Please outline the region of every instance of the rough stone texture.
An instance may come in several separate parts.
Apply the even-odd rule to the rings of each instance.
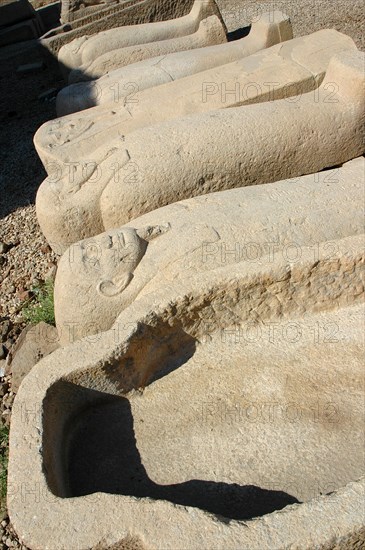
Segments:
[[[174,281],[124,310],[111,330],[103,333],[96,340],[86,339],[57,351],[40,362],[24,380],[14,402],[10,440],[9,482],[12,488],[8,496],[9,517],[24,543],[35,548],[85,550],[102,541],[110,545],[129,537],[136,537],[148,547],[182,549],[213,548],[313,548],[361,528],[363,521],[364,480],[352,481],[363,472],[364,403],[363,398],[363,337],[360,320],[363,314],[363,286],[359,287],[364,235],[336,240],[337,250],[329,259],[327,245],[314,259],[312,247],[303,247],[301,259],[294,264],[278,256],[270,263],[258,259],[249,272],[232,264],[184,281]],[[279,329],[273,342],[268,336],[231,342],[238,329],[266,328],[272,323]],[[282,412],[267,421],[265,407],[273,401]],[[238,505],[230,516],[224,508],[226,499]],[[299,340],[286,330],[294,325],[302,330]],[[252,404],[263,416],[254,422]],[[295,499],[306,502],[278,510]],[[52,527],[52,543],[44,529],[44,524]],[[320,338],[313,337],[313,327],[321,327]],[[155,446],[156,433],[162,444]]]
[[[35,39],[42,35],[45,29],[42,19],[28,0],[14,0],[0,3],[0,47],[6,46],[20,42]]]
[[[276,12],[262,15],[259,21],[253,22],[249,35],[240,39],[228,43],[200,48],[190,51],[179,52],[145,60],[111,72],[92,83],[80,83],[67,86],[58,94],[56,107],[58,116],[62,116],[97,105],[112,103],[117,105],[130,91],[131,82],[137,91],[139,91],[166,83],[241,59],[263,49],[292,38],[292,31],[290,22],[288,17],[280,12]]]
[[[109,329],[120,312],[142,296],[164,288],[171,281],[192,278],[202,272],[208,273],[224,265],[239,263],[249,269],[260,258],[266,258],[269,263],[272,256],[300,257],[302,246],[318,247],[320,243],[363,232],[365,167],[364,157],[345,164],[342,168],[263,186],[231,190],[186,200],[160,209],[133,220],[128,227],[119,228],[74,245],[61,257],[55,283],[55,308],[56,322],[62,345],[81,337]],[[326,223],[322,218],[326,211]]]
[[[42,37],[41,44],[48,51],[56,56],[61,47],[71,42],[86,35],[91,35],[125,25],[130,25],[141,24],[156,21],[164,21],[185,15],[189,12],[193,4],[193,0],[146,0],[130,0],[117,5],[105,8],[61,26],[47,33]]]
[[[43,322],[33,326],[29,325],[25,328],[12,351],[12,358],[7,367],[7,371],[12,373],[12,391],[17,392],[23,379],[40,360],[51,353],[59,347],[59,342],[56,328]]]
[[[96,148],[101,134],[96,132],[90,141],[86,141],[90,156],[86,163],[79,157],[87,152],[80,150],[82,139],[91,127],[91,134],[108,123],[103,115],[99,126],[87,120],[87,111],[81,112],[77,124],[67,117],[41,128],[34,139],[44,164],[52,160],[57,162],[48,164],[49,171],[55,170],[42,184],[37,195],[37,215],[44,234],[57,254],[64,251],[68,244],[111,228],[117,227],[142,214],[178,200],[229,188],[260,184],[313,172],[342,163],[363,153],[364,97],[363,93],[364,71],[364,53],[348,49],[332,57],[324,80],[317,90],[292,97],[184,117],[138,129]],[[140,93],[155,94],[158,87]],[[306,73],[309,83],[313,81],[312,73]],[[290,48],[290,42],[286,42],[280,48]],[[267,92],[266,99],[271,99],[272,90]],[[179,82],[162,86],[177,86]],[[53,142],[49,142],[49,130]],[[287,74],[285,83],[291,78]]]
[[[2,47],[24,41],[35,39],[39,36],[39,32],[35,20],[31,19],[0,30],[0,47]]]
[[[87,16],[87,15],[95,13],[95,11],[102,10],[107,7],[116,3],[124,3],[117,0],[61,0],[61,14],[60,20],[62,24],[71,22],[73,20]]]
[[[322,82],[330,60],[335,54],[347,50],[357,51],[352,39],[335,31],[327,30],[302,38],[291,40],[283,44],[278,44],[246,58],[189,76],[181,80],[139,92],[137,85],[133,82],[129,83],[129,94],[113,105],[101,106],[47,123],[36,133],[35,142],[38,151],[45,165],[51,160],[67,162],[74,153],[77,142],[77,161],[86,156],[99,163],[108,153],[112,147],[110,142],[139,128],[190,114],[278,99],[304,93],[315,89]],[[274,72],[275,84],[269,84]]]
[[[31,3],[27,0],[13,0],[0,4],[0,29],[31,18],[35,17],[35,11]]]
[[[58,55],[59,62],[69,69],[82,67],[85,71],[89,65],[99,57],[112,51],[121,48],[145,44],[158,41],[176,38],[195,33],[198,29],[201,21],[212,15],[216,15],[220,17],[219,11],[214,0],[196,0],[190,13],[180,18],[172,19],[168,21],[156,22],[147,24],[124,26],[121,28],[111,29],[97,34],[93,36],[85,36],[61,48]],[[130,62],[139,61],[139,59],[135,59]],[[170,53],[167,51],[161,53]]]
[[[14,70],[4,69],[3,53],[1,51],[4,86],[0,86],[2,105],[1,113],[2,129],[2,172],[0,208],[3,216],[1,223],[2,240],[9,242],[8,236],[22,242],[8,253],[13,255],[1,274],[7,277],[0,293],[0,307],[6,308],[13,322],[18,316],[17,312],[16,293],[3,292],[4,285],[13,285],[17,290],[23,283],[19,281],[23,276],[43,278],[48,269],[46,260],[51,258],[51,254],[44,255],[41,251],[45,241],[36,222],[34,202],[34,191],[44,177],[44,171],[32,145],[32,137],[37,127],[48,118],[54,117],[54,103],[43,103],[36,101],[39,90],[52,86],[52,82],[44,83],[54,77],[47,72],[28,76],[20,81]],[[364,38],[363,27],[364,13],[362,0],[351,0],[344,3],[339,0],[328,1],[306,0],[283,0],[279,6],[290,15],[296,36],[307,34],[321,28],[332,27],[351,36],[360,48],[364,49]],[[243,15],[247,13],[247,25],[252,19],[252,8],[267,10],[267,3],[257,2],[242,3],[241,1],[221,0],[219,4],[230,30],[236,29],[243,21]],[[336,538],[324,548],[338,550],[360,548],[364,545],[364,529],[344,537]],[[4,528],[8,520],[0,525],[0,537],[4,545],[7,538],[14,548],[26,548],[20,545],[11,524]],[[345,507],[333,511],[333,517],[346,515],[351,512]],[[48,530],[48,541],[52,549],[52,534]],[[16,62],[14,66],[26,62],[21,59]],[[1,379],[2,389],[10,384],[9,379],[4,387]],[[26,204],[26,208],[17,208]],[[303,548],[299,541],[297,546]],[[267,548],[273,548],[269,543]],[[10,406],[6,400],[6,407]]]
[[[361,333],[361,317],[365,308],[361,306],[324,314],[308,315],[272,324],[270,333],[270,323],[238,325],[213,333],[203,343],[180,340],[179,364],[173,362],[171,329],[161,327],[160,346],[166,346],[165,354],[156,355],[153,367],[165,367],[165,376],[149,371],[154,383],[142,382],[143,394],[130,394],[130,403],[116,402],[97,405],[79,416],[79,424],[70,436],[70,454],[66,459],[69,475],[68,496],[80,496],[97,492],[163,499],[177,504],[197,507],[233,520],[245,520],[263,515],[296,502],[306,502],[322,493],[327,494],[364,475],[365,452],[362,445],[365,433],[364,383],[360,355],[364,348]],[[315,342],[312,331],[317,322],[325,342]],[[351,353],[351,373],[345,363]],[[136,353],[131,359],[143,361]],[[142,336],[140,343],[142,348],[146,342]],[[267,345],[271,353],[262,353]],[[112,380],[117,387],[118,375]]]
[[[210,16],[200,22],[198,30],[192,34],[180,37],[137,45],[115,50],[102,55],[90,64],[75,70],[72,70],[69,76],[69,83],[74,83],[98,78],[115,69],[153,57],[170,54],[174,52],[184,51],[211,45],[216,45],[226,42],[226,32],[219,18],[215,16]]]

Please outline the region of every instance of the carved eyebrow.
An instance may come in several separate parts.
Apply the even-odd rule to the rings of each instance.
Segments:
[[[122,232],[118,233],[118,236],[119,242],[123,245],[121,246],[125,246],[125,239],[124,234],[125,233]]]

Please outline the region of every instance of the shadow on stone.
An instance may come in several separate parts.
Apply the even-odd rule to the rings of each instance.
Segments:
[[[228,483],[193,479],[182,483],[169,485],[160,485],[151,480],[142,462],[134,432],[132,411],[129,400],[123,397],[112,397],[102,400],[82,413],[70,438],[67,465],[67,473],[70,497],[82,496],[96,492],[100,492],[166,500],[179,505],[196,507],[218,516],[222,521],[237,520],[245,520],[267,514],[299,501],[292,496],[282,491],[265,490],[252,485],[242,486]]]
[[[236,29],[235,30],[228,33],[227,34],[227,38],[228,42],[234,41],[245,37],[249,34],[251,29],[251,25],[249,25],[249,26]]]

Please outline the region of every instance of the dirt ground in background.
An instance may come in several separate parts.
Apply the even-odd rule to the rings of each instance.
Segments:
[[[46,67],[38,72],[20,74],[16,72],[17,67],[41,59],[39,54],[25,56],[21,54],[6,60],[0,58],[0,161],[1,165],[0,184],[0,219],[22,206],[34,204],[36,191],[46,174],[33,145],[33,136],[37,129],[46,121],[56,116],[55,102],[40,101],[37,96],[48,89],[62,84],[61,76],[54,70],[50,71]],[[6,48],[0,48],[0,53]]]
[[[19,74],[15,71],[19,65],[31,62],[39,58],[39,54],[19,55],[4,60],[4,47],[0,49],[0,241],[6,242],[11,238],[11,242],[17,242],[12,261],[14,265],[9,272],[9,265],[0,265],[0,325],[5,320],[17,321],[12,312],[7,308],[5,318],[1,300],[14,300],[16,307],[20,264],[30,282],[35,274],[40,279],[47,274],[52,256],[51,252],[44,248],[45,242],[37,224],[34,205],[36,192],[46,173],[33,147],[33,136],[37,129],[46,121],[56,117],[54,100],[47,101],[38,99],[38,95],[50,88],[62,86],[62,79],[57,69],[47,67],[36,73]],[[333,28],[352,37],[359,49],[365,50],[365,35],[364,31],[365,13],[362,0],[276,0],[271,2],[227,0],[217,0],[224,19],[230,32],[247,25],[265,11],[282,10],[290,16],[293,24],[294,36],[301,36],[323,28]],[[365,535],[362,531],[345,540],[328,546],[326,550],[333,548],[337,550],[365,548]],[[15,547],[19,547],[15,539],[6,527],[7,536],[11,537]],[[14,287],[11,299],[3,290]],[[0,550],[7,548],[2,542],[0,536]]]
[[[243,0],[216,0],[221,10],[224,19],[230,31],[239,26],[247,25],[265,11],[281,10],[290,16],[293,26],[294,37],[301,36],[325,28],[333,28],[352,37],[359,49],[365,50],[365,34],[364,29],[365,13],[363,0],[275,0],[271,1]]]

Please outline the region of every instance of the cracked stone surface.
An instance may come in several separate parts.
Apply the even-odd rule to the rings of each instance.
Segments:
[[[339,405],[334,400],[340,396],[340,408],[328,408],[328,404],[325,400],[335,386],[331,386],[327,395],[324,390],[319,397],[317,405],[321,401],[319,408],[313,407],[313,401],[301,401],[300,387],[296,393],[294,385],[285,380],[285,387],[291,393],[289,394],[298,397],[299,408],[287,408],[289,402],[285,394],[285,400],[270,408],[271,401],[265,400],[266,407],[248,407],[253,402],[242,400],[240,393],[237,407],[229,407],[236,402],[233,398],[223,407],[224,429],[231,430],[243,417],[251,424],[258,410],[263,420],[274,419],[277,428],[280,421],[285,420],[284,428],[288,419],[293,420],[292,414],[300,411],[306,420],[308,429],[303,435],[303,442],[308,442],[308,434],[324,428],[329,444],[337,438],[339,445],[334,452],[339,460],[331,465],[330,460],[321,471],[322,473],[333,466],[333,472],[340,473],[346,470],[341,468],[341,450],[344,446],[341,440],[341,421],[347,421],[342,412],[349,413],[353,403],[355,406],[356,418],[361,417],[362,411],[356,409],[356,391],[359,394],[363,390],[363,379],[361,377],[353,391],[347,384],[349,377],[342,365],[337,365],[337,355],[326,347],[334,343],[337,349],[350,344],[348,348],[351,356],[344,354],[343,349],[338,356],[339,361],[343,357],[349,365],[349,357],[352,357],[350,368],[353,368],[355,373],[357,364],[357,351],[354,349],[355,342],[359,344],[358,351],[363,344],[357,339],[357,328],[354,331],[351,316],[356,320],[358,300],[361,300],[363,275],[361,273],[363,259],[360,250],[364,248],[360,235],[342,239],[340,234],[335,237],[338,248],[333,252],[333,241],[324,243],[320,249],[311,246],[306,252],[305,247],[300,247],[303,252],[302,262],[294,270],[292,263],[287,275],[279,269],[272,269],[269,278],[267,273],[264,275],[265,263],[255,265],[255,272],[260,274],[258,280],[251,269],[242,283],[247,295],[253,298],[253,307],[241,310],[246,312],[241,319],[235,305],[240,288],[232,284],[232,266],[230,275],[227,273],[227,284],[222,284],[215,278],[216,286],[221,289],[221,294],[228,296],[225,304],[215,294],[216,290],[209,289],[198,297],[197,291],[205,286],[203,279],[190,286],[190,294],[183,285],[174,289],[184,299],[173,301],[173,281],[165,280],[166,286],[162,292],[159,291],[154,295],[155,305],[150,304],[149,315],[143,308],[147,303],[145,300],[135,311],[127,308],[125,318],[122,315],[110,334],[107,334],[99,342],[100,335],[92,335],[86,342],[76,342],[77,349],[72,346],[64,354],[62,349],[56,363],[45,361],[44,366],[50,367],[50,378],[47,379],[52,384],[58,380],[65,366],[80,366],[79,372],[69,377],[72,387],[75,385],[81,387],[83,385],[93,389],[97,387],[103,391],[114,391],[116,387],[120,393],[123,379],[120,379],[118,366],[123,354],[127,350],[125,366],[130,367],[141,363],[143,357],[151,357],[148,367],[141,379],[137,376],[129,388],[138,387],[137,391],[132,390],[126,401],[134,402],[133,414],[136,413],[136,418],[145,420],[147,413],[153,411],[153,407],[149,408],[157,397],[162,397],[153,391],[157,383],[168,389],[174,387],[173,381],[184,373],[184,364],[194,368],[191,369],[191,380],[193,380],[201,361],[210,365],[210,360],[221,367],[217,374],[224,371],[219,353],[225,351],[235,372],[242,364],[238,366],[233,346],[248,343],[250,347],[252,339],[257,333],[251,332],[251,323],[253,317],[255,324],[262,319],[268,322],[265,326],[269,330],[266,336],[260,337],[263,350],[260,359],[264,359],[267,350],[271,351],[273,344],[270,339],[274,335],[279,348],[278,353],[274,353],[274,361],[280,357],[280,350],[285,350],[287,345],[287,353],[281,355],[284,361],[286,357],[292,357],[292,364],[285,364],[288,373],[294,373],[294,365],[298,365],[298,356],[291,355],[290,346],[303,330],[304,336],[298,339],[308,344],[305,350],[313,351],[313,364],[317,367],[316,373],[319,375],[322,367],[329,370],[329,380],[331,380],[330,358],[333,358],[331,366],[336,365],[336,372],[343,374],[346,391],[342,387],[332,395],[331,404]],[[176,457],[166,454],[171,460],[166,470],[166,460],[161,460],[161,464],[154,466],[153,457],[157,450],[150,445],[152,437],[143,431],[143,422],[134,425],[138,439],[132,437],[128,439],[135,458],[143,457],[142,469],[137,472],[137,477],[142,474],[143,491],[152,491],[152,496],[157,496],[158,499],[160,488],[159,475],[169,483],[163,496],[171,496],[171,491],[176,491],[180,499],[180,503],[174,504],[168,501],[166,507],[164,503],[149,501],[130,495],[127,503],[131,516],[135,510],[134,521],[131,533],[124,529],[124,518],[118,517],[113,524],[114,519],[107,518],[108,525],[99,530],[98,518],[105,518],[105,510],[113,510],[120,501],[123,506],[128,498],[120,495],[113,497],[113,500],[109,500],[110,495],[86,495],[79,501],[79,517],[87,518],[92,506],[94,518],[87,533],[81,533],[82,540],[77,538],[80,532],[79,526],[73,525],[62,515],[60,525],[54,525],[51,521],[49,530],[44,529],[46,514],[54,503],[55,517],[70,506],[70,499],[55,499],[54,494],[48,492],[43,478],[38,486],[38,479],[33,477],[34,472],[27,465],[39,464],[39,432],[43,427],[41,417],[38,416],[39,403],[38,389],[42,391],[47,386],[46,381],[41,379],[36,368],[32,385],[21,393],[16,407],[14,435],[20,423],[28,429],[15,452],[20,453],[21,460],[26,457],[25,462],[20,466],[24,468],[24,483],[15,488],[14,495],[10,492],[9,499],[21,501],[26,507],[29,505],[29,525],[35,528],[31,535],[27,526],[23,529],[13,508],[11,513],[22,541],[20,542],[14,528],[7,517],[0,523],[1,548],[26,548],[25,543],[32,547],[49,548],[52,550],[58,545],[68,549],[79,550],[83,548],[105,550],[107,548],[113,549],[138,549],[152,547],[154,535],[158,541],[155,546],[158,547],[161,539],[158,538],[158,531],[167,537],[166,547],[169,545],[170,528],[171,527],[171,540],[175,542],[186,526],[184,537],[191,524],[197,521],[200,528],[213,526],[211,523],[205,523],[207,513],[205,511],[201,517],[199,508],[194,506],[185,508],[181,504],[181,499],[186,499],[186,488],[192,487],[188,484],[194,479],[181,480],[174,484],[174,475],[182,475],[176,466]],[[6,320],[1,319],[1,331],[6,335],[5,347],[13,344],[16,341],[21,324],[6,328],[8,316],[13,322],[19,320],[19,296],[28,292],[28,279],[39,277],[43,278],[50,266],[47,266],[47,260],[57,261],[44,244],[44,239],[35,221],[35,208],[31,204],[24,209],[12,212],[18,204],[27,204],[33,200],[33,192],[41,178],[44,177],[40,163],[31,158],[30,143],[18,129],[27,127],[30,107],[31,125],[37,117],[43,121],[52,115],[52,106],[42,105],[42,113],[44,114],[37,116],[37,110],[28,99],[33,97],[34,91],[27,82],[22,82],[22,94],[27,96],[23,119],[16,108],[17,123],[13,124],[11,118],[15,113],[6,106],[2,120],[6,144],[3,152],[8,159],[13,159],[10,165],[5,165],[5,191],[2,196],[1,210],[8,214],[3,220],[3,237],[1,240],[5,243],[16,244],[12,249],[1,254],[2,263],[0,267],[6,267],[1,274],[1,281],[7,293],[1,299],[1,305],[6,309]],[[363,481],[351,483],[330,495],[317,496],[331,488],[332,486],[320,483],[315,484],[314,499],[301,505],[292,505],[293,499],[300,499],[299,493],[294,492],[299,489],[309,490],[309,487],[302,483],[299,477],[294,484],[286,483],[284,488],[268,485],[257,492],[257,487],[249,487],[246,494],[257,508],[264,505],[264,514],[268,499],[277,509],[286,504],[290,505],[284,510],[263,517],[259,520],[234,520],[229,523],[234,530],[237,522],[247,525],[251,532],[234,543],[233,548],[243,547],[252,549],[279,546],[285,538],[290,545],[301,548],[319,548],[322,550],[360,547],[364,544],[364,531],[361,527],[365,521],[362,513],[364,499]],[[358,47],[364,47],[364,38],[361,33],[362,14],[362,2],[353,0],[344,7],[336,0],[330,3],[296,0],[286,0],[281,3],[280,8],[290,15],[296,37],[325,27],[332,27],[341,32],[345,32],[353,38]],[[253,17],[253,10],[272,9],[269,3],[261,2],[250,2],[247,7],[230,0],[222,0],[218,2],[229,30],[233,30],[243,23],[248,24],[256,18]],[[174,319],[173,323],[183,319],[184,331],[188,329],[195,337],[203,337],[205,333],[206,342],[199,342],[196,358],[199,359],[199,364],[194,362],[194,356],[189,354],[192,351],[192,340],[178,329],[176,339],[169,328],[169,320]],[[224,505],[224,495],[237,496],[238,503],[240,495],[237,492],[237,487],[230,483],[228,476],[222,481],[220,474],[225,474],[225,465],[219,465],[215,489],[222,489],[220,493]],[[6,414],[3,418],[8,423],[14,394],[10,375],[1,380],[4,392],[2,410]],[[305,374],[309,359],[300,357],[301,365],[304,365],[302,380],[307,395],[316,395],[312,385],[309,389],[305,382],[318,383],[317,387],[323,388],[324,381],[314,379],[311,372],[307,379]],[[150,375],[155,371],[156,364],[163,362],[163,357],[170,354],[174,361],[171,364],[165,365],[164,377],[158,377],[149,385]],[[183,442],[183,449],[186,451],[186,461],[182,464],[189,475],[189,464],[192,465],[191,457],[196,453],[195,440],[191,437],[191,446]],[[161,235],[149,243],[145,237],[151,237],[150,230],[158,226],[143,226],[136,236],[148,242],[147,249],[164,237]],[[118,340],[118,335],[128,332],[136,320],[136,341],[133,340],[130,347],[126,340]],[[222,533],[222,517],[219,514],[214,516],[217,524],[213,527],[213,545]],[[114,292],[114,283],[110,280],[104,281],[100,288],[111,299]],[[214,401],[210,411],[216,422],[221,420],[220,401]],[[186,352],[183,359],[186,362],[177,369],[176,347],[182,347]],[[37,503],[37,493],[31,492],[39,489],[41,498],[39,517],[42,517],[41,523],[34,513],[34,503]],[[86,371],[99,360],[98,368],[103,364],[107,372],[108,379],[99,372]],[[205,539],[201,531],[198,531],[192,547],[204,547]],[[149,519],[157,520],[150,530],[143,523],[144,516],[138,513],[145,510]],[[139,354],[140,336],[147,343],[147,356]],[[113,453],[108,454],[108,458],[103,455],[99,465],[108,470],[107,462],[113,460]],[[116,281],[126,291],[131,283],[128,276],[123,280],[123,277]],[[184,416],[187,413],[186,400],[180,403],[183,420],[189,420],[189,417]],[[358,448],[351,452],[350,467],[352,469],[357,459]],[[340,334],[340,347],[338,342],[329,342],[333,337],[332,329],[337,327],[341,330],[335,334],[335,339]],[[301,454],[296,463],[299,466],[303,465],[303,472],[307,465],[306,458]],[[100,408],[92,420],[97,428],[103,410]],[[158,342],[164,341],[162,357],[154,343],[156,335]],[[219,391],[219,388],[214,385],[214,376],[205,381],[212,390]],[[22,172],[24,166],[24,158],[30,158],[31,164],[27,163],[26,183]],[[88,426],[80,423],[74,434],[76,437]],[[90,463],[98,457],[96,446],[94,456],[80,458]],[[242,379],[239,379],[230,395],[236,396]],[[31,226],[34,239],[20,230]],[[274,320],[276,314],[283,315],[286,321],[282,324]],[[12,99],[18,95],[18,82],[12,87]],[[318,255],[320,251],[320,261],[318,265],[313,264],[313,252]],[[182,512],[188,512],[189,521],[185,523],[178,521],[183,517]],[[328,184],[334,186],[339,182],[330,175]],[[208,458],[212,458],[211,447],[209,444],[205,446]],[[189,322],[182,312],[188,309],[192,315]],[[108,351],[114,349],[111,364],[108,363]],[[303,289],[308,282],[312,285],[313,293]],[[187,398],[194,403],[194,387]],[[136,267],[133,267],[134,273],[142,266],[144,256]],[[31,414],[24,414],[24,404],[30,407]],[[307,331],[313,332],[313,342],[308,340]],[[96,481],[91,477],[85,476],[86,484]],[[160,304],[162,314],[156,314],[156,304]],[[69,501],[65,508],[59,507],[60,501]],[[310,422],[318,412],[319,423]],[[168,424],[173,434],[173,421],[169,418]],[[166,518],[172,520],[165,533]],[[341,326],[346,326],[345,339],[343,339]],[[239,324],[239,320],[249,321],[249,326]],[[154,333],[150,328],[156,321],[157,331]],[[161,513],[164,518],[164,524],[159,523],[158,518]],[[209,443],[209,435],[204,431],[205,443]],[[29,165],[33,176],[31,184],[29,179]],[[359,436],[362,444],[363,436],[356,431],[355,438]],[[197,481],[212,481],[201,476]],[[25,273],[27,281],[23,283],[20,279]],[[164,302],[165,297],[171,297],[171,303]],[[161,226],[163,230],[171,231],[171,227]],[[280,336],[285,335],[284,341],[279,344]],[[131,491],[138,489],[137,480]],[[328,222],[325,215],[322,214],[324,224]],[[220,324],[228,329],[222,333]],[[181,545],[183,548],[190,547],[182,541]],[[264,284],[260,284],[260,276],[263,275]],[[162,406],[171,407],[171,403],[163,403]],[[144,395],[152,398],[143,402]],[[230,548],[230,544],[223,543],[224,548]],[[318,304],[313,300],[314,296],[320,300]],[[52,422],[48,427],[52,436]],[[332,423],[331,418],[337,418],[338,422]],[[299,446],[289,451],[300,451]],[[223,527],[223,538],[228,530]],[[144,437],[146,437],[146,447],[143,449]],[[330,250],[331,261],[328,261],[328,251]],[[297,343],[297,350],[304,349]],[[256,369],[252,369],[252,374],[257,375]],[[214,253],[222,258],[222,252]],[[340,428],[336,434],[332,428]],[[227,492],[226,484],[232,485]],[[305,425],[305,421],[301,423],[300,430]],[[295,381],[298,372],[291,378]],[[122,247],[129,243],[125,239]],[[354,443],[353,437],[350,439],[350,445]],[[55,527],[55,538],[53,538],[53,527]],[[318,351],[318,344],[324,352]],[[77,363],[77,356],[83,362]],[[138,417],[138,412],[142,412],[143,416]],[[132,263],[137,261],[132,255]],[[161,336],[166,335],[166,343]],[[172,483],[169,482],[169,475],[171,474]],[[269,496],[265,491],[273,491]],[[68,539],[62,540],[64,533]],[[39,537],[36,542],[31,537]],[[209,511],[216,515],[217,510]],[[20,160],[18,148],[22,153]],[[12,145],[17,144],[14,152]],[[223,258],[227,258],[227,254],[223,253]],[[137,443],[137,455],[134,452]],[[252,528],[257,534],[252,535]],[[282,195],[280,200],[286,202]],[[336,313],[337,318],[330,317]],[[37,273],[32,272],[35,266]],[[142,301],[148,298],[141,296]],[[67,414],[67,403],[64,411]],[[276,272],[276,280],[272,280]],[[49,439],[57,443],[57,439]],[[83,537],[91,536],[91,540]],[[115,349],[116,341],[119,348]],[[270,379],[266,376],[265,383]],[[42,472],[42,468],[39,468],[38,473]],[[205,519],[201,522],[199,520],[200,517]],[[13,77],[10,77],[10,82],[13,82]],[[25,254],[24,264],[22,254]],[[136,404],[138,402],[140,406],[139,410]],[[47,415],[52,409],[47,409]],[[148,442],[147,435],[150,436],[150,441]],[[142,504],[138,509],[136,504]],[[332,312],[328,308],[334,307]],[[138,317],[142,322],[138,324]],[[184,378],[180,378],[180,382],[184,381]],[[151,504],[158,506],[148,507]],[[117,423],[122,419],[118,417]],[[80,371],[84,371],[80,377]],[[29,447],[30,457],[27,449]],[[153,477],[155,474],[157,481]]]
[[[142,296],[164,287],[176,280],[190,280],[202,273],[207,275],[227,265],[241,264],[242,269],[251,270],[259,259],[270,264],[276,256],[296,261],[300,258],[302,246],[313,246],[313,260],[325,241],[334,241],[328,250],[329,257],[337,251],[337,239],[363,233],[364,158],[360,157],[335,170],[263,186],[232,190],[194,198],[164,207],[134,220],[129,227],[122,227],[73,245],[61,258],[55,284],[55,306],[56,322],[63,345],[82,336],[109,329],[120,312]],[[325,224],[322,213],[327,212]]]
[[[288,98],[190,115],[137,129],[100,147],[100,157],[96,148],[93,162],[64,163],[73,171],[62,176],[62,162],[56,166],[58,171],[52,173],[39,189],[37,197],[37,215],[43,231],[54,250],[59,253],[78,240],[118,226],[145,213],[178,200],[229,188],[260,184],[313,172],[342,163],[362,154],[364,149],[361,130],[364,113],[363,82],[364,78],[363,65],[364,54],[356,50],[345,50],[332,57],[325,78],[317,91],[295,96],[294,101]],[[74,146],[93,123],[81,114],[78,124],[66,120]],[[63,150],[56,144],[64,142],[61,118],[51,127],[54,146],[49,148],[55,161]],[[47,129],[42,128],[34,139],[41,152],[42,136],[47,135]],[[290,47],[290,41],[280,47]],[[347,85],[351,76],[352,85]]]
[[[202,71],[241,59],[258,51],[293,37],[289,17],[278,11],[273,13],[266,13],[258,20],[253,22],[248,36],[223,44],[155,57],[111,71],[95,81],[75,84],[67,86],[60,91],[57,97],[57,113],[59,117],[100,104],[112,103],[116,106],[127,99],[131,93],[180,79]],[[131,90],[131,82],[135,88]]]

